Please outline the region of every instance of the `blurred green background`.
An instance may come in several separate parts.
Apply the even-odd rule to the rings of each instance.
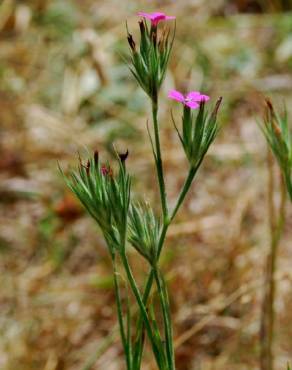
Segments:
[[[174,318],[178,370],[209,369],[228,370],[259,369],[259,324],[263,270],[268,246],[266,145],[256,122],[262,118],[264,97],[271,97],[280,111],[285,105],[292,116],[292,2],[288,0],[183,1],[123,0],[38,0],[30,1],[2,0],[0,4],[0,315],[0,370],[116,370],[124,368],[121,345],[119,341],[112,285],[111,266],[103,240],[96,227],[68,191],[58,171],[57,160],[64,169],[75,163],[78,151],[98,149],[104,159],[111,158],[113,141],[119,150],[129,149],[128,167],[134,178],[134,192],[144,196],[155,205],[158,198],[150,146],[147,139],[146,122],[150,115],[148,101],[133,79],[125,62],[128,57],[125,22],[135,36],[138,32],[136,12],[160,10],[177,17],[177,33],[168,73],[161,93],[160,113],[163,151],[169,197],[173,203],[185,176],[186,163],[170,119],[170,109],[179,120],[181,108],[166,99],[169,88],[200,90],[212,97],[212,104],[222,94],[224,102],[219,119],[223,127],[215,144],[208,155],[186,202],[170,232],[166,249],[161,262],[167,278]],[[291,242],[292,213],[289,205],[285,233],[281,243],[278,275],[276,341],[275,345],[276,369],[284,369],[288,360],[292,358],[292,301]],[[135,254],[129,251],[136,274],[142,277],[147,269]],[[150,356],[146,355],[144,369],[155,369]]]

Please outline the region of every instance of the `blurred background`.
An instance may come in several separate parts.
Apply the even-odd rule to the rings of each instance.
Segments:
[[[259,369],[259,329],[264,265],[269,243],[266,194],[267,190],[266,145],[256,122],[263,117],[264,96],[270,96],[280,111],[286,106],[292,118],[292,1],[288,0],[182,1],[118,0],[2,0],[0,4],[0,315],[0,370],[118,370],[124,367],[115,311],[111,265],[104,242],[96,226],[71,195],[58,171],[57,160],[65,169],[76,164],[78,150],[86,156],[85,148],[98,149],[103,159],[112,157],[112,142],[122,151],[129,149],[128,167],[134,178],[134,191],[156,205],[158,198],[150,146],[147,138],[146,121],[150,116],[148,100],[133,79],[125,62],[128,57],[125,26],[126,20],[134,36],[138,35],[137,11],[162,11],[177,17],[177,33],[169,69],[161,94],[160,113],[163,151],[169,199],[172,205],[185,177],[186,163],[170,119],[170,110],[180,120],[180,106],[165,99],[170,88],[199,90],[210,95],[212,105],[221,94],[225,101],[219,116],[223,128],[205,160],[184,206],[170,230],[161,264],[167,279],[173,312],[178,370],[209,369],[228,370]],[[278,260],[276,313],[275,369],[284,369],[288,360],[292,358],[292,249],[292,206],[288,205],[287,222]],[[134,252],[129,251],[137,279],[148,270]],[[144,370],[155,369],[150,356],[146,354]]]

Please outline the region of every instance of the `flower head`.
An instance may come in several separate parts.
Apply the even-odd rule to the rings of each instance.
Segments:
[[[180,92],[176,90],[171,90],[168,95],[169,98],[180,102],[192,109],[196,109],[199,108],[201,102],[206,102],[210,99],[209,96],[199,93],[201,92],[196,91],[192,91],[185,95],[184,95]]]
[[[142,17],[150,20],[152,25],[156,27],[157,25],[160,21],[171,20],[175,19],[175,16],[168,16],[164,13],[160,12],[147,13],[143,12],[138,12],[138,15]]]

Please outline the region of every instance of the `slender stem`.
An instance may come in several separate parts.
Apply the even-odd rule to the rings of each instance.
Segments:
[[[292,173],[291,172],[291,176],[290,173],[289,174],[285,174],[285,179],[286,185],[288,192],[291,203],[292,201],[292,179],[291,177]]]
[[[162,361],[161,356],[163,355],[157,346],[157,344],[155,341],[150,322],[146,309],[139,291],[132,273],[127,257],[125,253],[121,253],[121,257],[127,276],[132,291],[135,297],[140,309],[141,315],[143,318],[143,323],[144,321],[146,332],[147,330],[148,337],[151,343],[154,355],[158,366],[160,370]]]
[[[270,226],[270,235],[271,239],[270,250],[267,259],[265,278],[265,292],[262,306],[261,329],[261,357],[260,366],[261,370],[274,370],[273,346],[274,338],[275,316],[274,305],[276,290],[275,274],[276,270],[279,243],[282,235],[285,222],[286,188],[283,177],[281,175],[281,200],[278,215],[277,215],[273,198],[275,188],[273,172],[273,166],[271,154],[269,152],[268,157],[269,178],[268,189],[268,202]]]
[[[272,370],[272,360],[271,345],[270,336],[268,335],[269,329],[269,318],[271,314],[270,309],[271,309],[270,300],[269,288],[271,284],[272,258],[272,252],[274,248],[273,242],[274,244],[275,215],[275,206],[273,197],[274,197],[275,186],[273,166],[273,157],[268,147],[267,158],[268,175],[267,196],[269,220],[269,227],[271,242],[270,249],[267,257],[265,274],[264,295],[262,303],[261,324],[260,335],[261,345],[260,364],[261,370]]]
[[[270,348],[271,358],[271,369],[275,368],[274,367],[273,360],[273,347],[275,327],[275,315],[274,304],[276,292],[276,286],[275,275],[277,266],[277,262],[279,243],[283,232],[283,228],[285,221],[285,211],[286,195],[286,191],[285,184],[282,178],[281,185],[281,203],[276,228],[273,233],[273,237],[271,245],[271,269],[269,279],[269,303],[269,316],[268,335]]]
[[[164,223],[161,231],[158,246],[157,262],[160,256],[165,239],[167,231],[171,221],[173,220],[175,216],[183,202],[191,185],[193,179],[195,175],[200,164],[194,168],[190,168],[189,173],[186,179],[179,196],[176,205],[171,213],[170,222]],[[148,298],[150,294],[153,283],[154,277],[154,272],[152,268],[151,269],[144,290],[143,297],[143,301],[144,305],[147,305]],[[136,343],[136,350],[134,354],[134,358],[136,358],[136,361],[141,361],[141,356],[143,348],[143,342],[141,336]],[[142,315],[139,316],[137,327],[137,333],[142,333],[142,328],[143,322]]]
[[[181,191],[180,195],[178,199],[175,207],[172,213],[170,218],[171,222],[174,218],[184,199],[188,191],[193,179],[196,172],[196,170],[191,168],[188,176]],[[157,261],[158,261],[160,256],[165,239],[168,228],[170,224],[170,221],[169,223],[165,223],[162,228],[159,240],[158,247]],[[146,286],[144,290],[143,299],[144,304],[146,304],[148,297],[150,293],[153,281],[154,276],[153,273],[153,269],[151,269]]]
[[[164,281],[163,281],[158,269],[157,266],[153,266],[153,271],[156,283],[163,315],[164,327],[166,346],[166,350],[169,370],[175,370],[175,366],[174,351],[173,344],[172,325],[171,321],[170,308],[167,292]]]
[[[132,322],[131,324],[132,319],[131,314],[130,300],[129,298],[128,287],[127,290],[127,311],[126,315],[127,319],[127,337],[128,351],[130,362],[130,370],[134,369],[133,364],[134,360],[133,359],[132,345],[131,326]]]
[[[160,237],[158,251],[161,251],[169,223],[168,216],[167,198],[166,193],[163,170],[163,169],[159,131],[158,120],[158,98],[156,93],[151,100],[152,106],[152,114],[154,131],[155,147],[153,150],[157,175],[160,194],[161,201],[161,205],[163,217],[163,228]],[[135,348],[134,355],[134,361],[138,369],[140,366],[143,348],[143,322],[142,315],[139,316],[137,327],[137,332],[138,336]],[[147,280],[143,295],[143,302],[145,306],[146,304],[152,287],[154,276],[152,269]]]
[[[152,100],[152,107],[153,125],[154,129],[155,147],[155,152],[156,156],[155,161],[158,180],[160,193],[162,210],[164,219],[164,222],[168,222],[168,214],[167,199],[165,185],[163,170],[161,151],[160,139],[159,132],[158,121],[157,117],[158,113],[158,106],[157,97],[153,99]]]
[[[179,196],[175,207],[172,212],[171,217],[171,221],[173,220],[177,212],[185,198],[185,197],[188,192],[193,180],[198,168],[198,166],[191,168],[183,186]]]
[[[116,300],[118,318],[119,324],[120,334],[125,355],[126,359],[127,369],[131,370],[131,360],[129,352],[129,347],[127,341],[124,325],[121,299],[119,285],[117,275],[118,277],[118,275],[115,256],[112,259],[113,264],[114,280],[114,285]]]

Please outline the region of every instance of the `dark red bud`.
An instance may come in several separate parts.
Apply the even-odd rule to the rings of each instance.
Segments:
[[[132,35],[130,34],[129,33],[127,37],[129,45],[132,51],[135,52],[136,52],[136,45]]]
[[[121,162],[125,162],[129,154],[128,148],[127,151],[124,153],[120,153],[118,154],[121,161]]]
[[[139,25],[141,34],[144,34],[145,32],[145,26],[143,21],[141,21],[143,20],[139,21]]]
[[[97,166],[99,158],[99,154],[97,150],[95,150],[94,153],[94,160],[95,166]]]

